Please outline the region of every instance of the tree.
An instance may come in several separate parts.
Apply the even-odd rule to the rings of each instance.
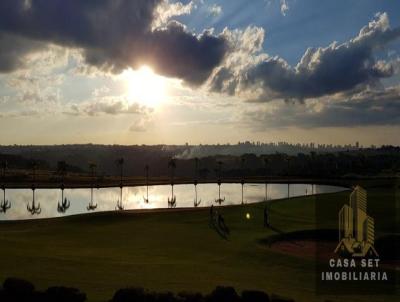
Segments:
[[[31,159],[30,164],[31,169],[32,173],[32,188],[36,187],[35,186],[36,176],[37,162],[35,160]]]
[[[8,163],[5,159],[4,161],[2,161],[1,166],[2,172],[2,176],[3,188],[4,190],[5,185],[6,175],[6,171],[8,167]]]
[[[268,199],[268,180],[267,182],[268,176],[267,171],[269,161],[267,157],[264,157],[264,161],[265,173],[265,201],[269,200]]]
[[[290,186],[289,177],[290,165],[290,161],[291,159],[288,155],[287,157],[286,155],[285,160],[287,163],[287,176],[288,180],[286,181],[288,181],[287,186],[287,198],[290,198]]]
[[[32,202],[31,206],[28,202],[27,207],[28,213],[29,211],[32,215],[36,214],[39,215],[41,213],[41,209],[40,204],[39,202],[36,206],[35,199],[35,187],[32,187]]]
[[[64,178],[66,173],[67,167],[67,163],[64,161],[58,161],[57,164],[57,172],[61,177],[61,184],[64,185]]]
[[[120,186],[122,186],[123,174],[124,158],[118,158],[116,161],[116,165],[119,167],[120,171]]]
[[[198,171],[199,159],[197,157],[193,160],[195,160],[195,164],[194,179],[195,197],[194,203],[194,207],[198,207],[200,205],[201,201],[202,200],[198,200],[197,196],[197,192],[198,176]]]
[[[7,161],[3,161],[1,164],[2,172],[2,177],[3,185],[2,183],[3,195],[3,199],[1,203],[0,204],[0,213],[6,213],[7,210],[11,208],[11,201],[10,203],[7,199],[6,201],[6,195],[5,180],[7,165]]]
[[[32,159],[30,162],[31,167],[32,171],[32,203],[31,205],[27,204],[27,209],[32,215],[37,214],[38,216],[41,212],[41,210],[40,203],[36,205],[35,200],[35,193],[36,185],[35,187],[36,175],[37,163],[36,161]]]
[[[168,167],[170,170],[170,178],[172,186],[174,184],[174,180],[176,165],[176,160],[173,158],[171,158],[168,163]]]
[[[221,182],[222,166],[223,165],[222,161],[218,161],[217,164],[218,164],[218,168],[216,169],[218,180],[217,179],[218,189],[218,199],[217,199],[214,201],[220,205],[225,201],[225,197],[223,198],[221,198],[221,194],[220,190],[221,186]]]
[[[64,161],[58,161],[57,166],[57,170],[61,177],[61,202],[58,202],[57,209],[58,212],[61,213],[65,213],[66,211],[70,206],[70,201],[65,198],[64,197],[64,189],[65,187],[64,182],[64,178],[66,173],[67,167],[67,163]]]
[[[218,179],[219,184],[221,182],[222,168],[223,163],[222,161],[218,161],[217,164],[218,166],[216,170]]]
[[[147,163],[145,166],[146,185],[146,197],[147,198],[143,197],[145,203],[149,203],[149,198],[148,194],[149,190],[148,191],[149,187],[149,183],[148,185],[149,177],[149,166]]]
[[[244,165],[246,160],[244,156],[242,156],[241,159],[241,170],[242,174],[241,185],[241,203],[244,204],[244,182],[245,184],[244,176],[245,174],[244,169]]]
[[[1,164],[2,172],[2,180],[3,200],[0,204],[0,213],[2,212],[6,213],[7,210],[11,208],[11,203],[7,200],[6,199],[6,194],[5,181],[7,165],[7,161],[3,161]]]
[[[116,161],[116,163],[120,170],[120,197],[119,201],[117,201],[116,209],[119,210],[123,210],[124,208],[122,200],[123,181],[123,172],[124,158],[118,158]]]
[[[172,199],[168,198],[168,206],[172,208],[176,207],[176,197],[174,194],[174,180],[176,165],[176,160],[173,158],[171,158],[168,163],[168,167],[170,168],[170,172],[171,188],[171,198]]]
[[[97,208],[97,204],[94,204],[93,199],[93,189],[96,176],[96,170],[97,166],[96,163],[92,162],[89,162],[89,167],[91,175],[91,192],[90,201],[87,207],[87,210],[90,211],[94,210]]]

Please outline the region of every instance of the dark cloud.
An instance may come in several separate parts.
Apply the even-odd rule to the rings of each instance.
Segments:
[[[269,103],[268,108],[263,107],[258,110],[247,111],[244,115],[244,120],[247,125],[258,130],[265,130],[269,128],[277,128],[296,127],[303,128],[326,127],[335,127],[378,126],[389,126],[400,125],[400,86],[379,90],[366,90],[353,95],[343,95],[334,99],[329,98],[322,100],[307,100],[303,104],[296,102],[289,106],[281,102],[276,101]]]
[[[1,0],[0,5],[0,34],[5,34],[24,37],[33,40],[53,43],[69,47],[75,47],[83,50],[87,63],[112,72],[118,72],[127,67],[136,68],[143,64],[150,64],[157,72],[168,76],[181,78],[191,83],[200,84],[208,77],[213,68],[221,62],[227,50],[227,46],[224,38],[213,35],[209,32],[204,32],[201,36],[196,36],[186,30],[183,25],[173,22],[169,23],[165,27],[153,30],[152,25],[156,17],[155,10],[162,0],[100,0],[96,1],[66,0]],[[20,53],[16,53],[13,59],[16,63],[24,53],[29,52],[29,45]],[[0,69],[0,71],[6,72],[18,67],[19,63]],[[4,46],[2,42],[0,53],[2,53]],[[15,47],[11,43],[10,48]],[[0,62],[0,66],[5,63]]]
[[[390,77],[393,73],[393,68],[389,65],[382,61],[376,62],[375,53],[400,36],[400,28],[390,29],[388,17],[386,13],[377,15],[375,20],[371,21],[368,25],[362,28],[357,36],[346,43],[340,44],[334,43],[324,48],[308,48],[299,63],[294,67],[289,66],[281,57],[266,57],[255,64],[249,60],[249,63],[242,72],[236,72],[236,80],[232,81],[232,72],[221,67],[214,73],[211,83],[212,89],[217,90],[222,87],[227,87],[226,83],[237,83],[236,87],[225,92],[237,91],[240,84],[239,90],[254,90],[258,89],[262,91],[259,97],[259,101],[266,101],[277,98],[292,99],[304,99],[324,96],[350,90],[356,88],[360,85],[376,85],[382,77]]]
[[[45,46],[42,43],[21,37],[0,32],[0,72],[9,72],[24,66],[23,58],[27,54],[40,49]]]

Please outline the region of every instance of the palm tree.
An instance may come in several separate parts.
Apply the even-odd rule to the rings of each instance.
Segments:
[[[122,210],[124,209],[122,199],[123,181],[123,172],[124,158],[120,158],[116,160],[116,163],[117,165],[120,169],[120,197],[119,201],[117,201],[116,209],[118,210]]]
[[[40,202],[37,206],[35,203],[35,193],[36,185],[35,187],[36,176],[36,172],[37,164],[35,160],[31,160],[32,174],[32,187],[31,185],[32,191],[32,203],[31,205],[27,204],[27,209],[32,215],[37,214],[38,216],[41,212]]]
[[[11,201],[10,203],[7,199],[6,201],[6,193],[5,182],[5,178],[7,166],[7,161],[3,161],[1,165],[2,169],[2,178],[3,182],[2,186],[3,194],[3,200],[0,204],[0,213],[4,212],[5,214],[7,210],[11,208]]]
[[[65,189],[64,181],[64,177],[66,173],[67,167],[67,165],[65,161],[59,161],[57,164],[57,168],[59,175],[60,173],[61,179],[61,203],[59,201],[57,207],[57,211],[60,213],[65,213],[66,211],[70,206],[70,201],[65,198],[64,197],[64,187]]]
[[[287,182],[288,180],[287,187],[287,197],[289,200],[290,196],[290,185],[289,178],[290,162],[290,157],[288,156],[284,158],[287,163]]]
[[[174,184],[174,180],[176,165],[176,160],[177,159],[171,158],[168,163],[168,168],[170,168],[170,176],[171,184]]]
[[[124,209],[124,207],[122,201],[117,200],[117,203],[115,209],[119,211],[125,210]]]
[[[173,158],[171,158],[168,163],[168,167],[169,167],[171,172],[170,172],[171,190],[171,198],[172,199],[168,198],[168,206],[172,208],[176,207],[176,197],[174,194],[174,180],[176,165],[176,160]]]
[[[118,158],[115,162],[118,167],[119,167],[120,175],[120,186],[124,185],[122,184],[123,180],[123,170],[124,162],[124,158],[120,157],[122,158]]]
[[[36,206],[35,201],[35,188],[32,188],[33,195],[32,200],[32,205],[27,204],[27,209],[32,215],[37,214],[39,215],[41,213],[41,209],[40,204],[39,202]]]
[[[11,208],[11,202],[9,202],[9,201],[4,198],[6,198],[5,195],[5,188],[3,188],[3,200],[0,205],[0,213],[7,213],[5,212]]]
[[[221,203],[225,201],[225,196],[222,200],[220,192],[221,184],[221,183],[222,164],[224,164],[220,161],[218,161],[217,164],[218,164],[218,168],[216,169],[218,180],[217,179],[218,189],[218,199],[215,200],[216,203],[220,203],[218,204],[221,205]]]
[[[313,179],[315,175],[315,170],[316,170],[315,168],[316,152],[312,151],[311,153],[310,151],[311,159],[311,165],[310,163],[312,174]],[[314,185],[312,182],[311,186],[313,187],[311,187],[312,195],[314,195]]]
[[[195,197],[194,203],[194,207],[198,207],[200,205],[201,201],[202,200],[198,200],[197,196],[197,192],[198,176],[198,171],[199,159],[197,157],[193,160],[195,160],[195,164],[194,179]]]
[[[61,204],[60,201],[57,206],[57,211],[60,213],[65,213],[70,206],[70,201],[65,198],[61,200]]]
[[[67,167],[67,163],[64,161],[58,161],[57,164],[57,171],[61,178],[61,186],[65,185],[64,184],[64,178],[66,173]]]
[[[94,204],[93,201],[93,189],[96,176],[96,170],[97,166],[94,162],[90,162],[89,164],[89,168],[91,172],[91,190],[90,201],[87,207],[88,212],[89,211],[94,210],[97,208],[97,204]]]
[[[265,201],[269,200],[268,199],[268,183],[267,179],[268,177],[267,170],[268,162],[268,158],[265,157],[264,159],[265,173]]]
[[[143,197],[145,203],[149,203],[149,187],[148,183],[149,177],[149,166],[147,163],[145,166],[146,183],[146,197],[147,198]]]
[[[244,182],[245,184],[244,175],[245,174],[244,171],[245,158],[243,155],[241,158],[241,170],[242,174],[241,185],[241,203],[244,204]]]
[[[37,162],[35,160],[31,160],[30,163],[32,171],[32,186],[34,186],[35,185],[36,177]]]
[[[2,177],[3,187],[5,187],[5,183],[6,171],[8,167],[8,163],[6,160],[1,163],[2,173]]]

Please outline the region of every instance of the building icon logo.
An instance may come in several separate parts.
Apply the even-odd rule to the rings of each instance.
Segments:
[[[374,233],[374,219],[367,215],[367,192],[361,186],[356,186],[350,196],[349,201],[349,205],[344,205],[339,212],[339,243],[334,252],[344,257],[378,257],[378,254],[374,247],[375,234]]]

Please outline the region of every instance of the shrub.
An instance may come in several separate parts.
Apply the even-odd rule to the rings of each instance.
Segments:
[[[236,302],[240,301],[240,298],[233,287],[227,287],[217,286],[213,292],[207,297],[207,301],[212,302]]]
[[[269,297],[265,292],[252,290],[247,290],[243,291],[241,296],[242,298],[242,302],[268,302],[270,301]]]
[[[51,302],[83,302],[86,300],[86,294],[81,292],[77,289],[76,288],[60,287],[49,287],[45,292],[45,297],[46,301]]]

